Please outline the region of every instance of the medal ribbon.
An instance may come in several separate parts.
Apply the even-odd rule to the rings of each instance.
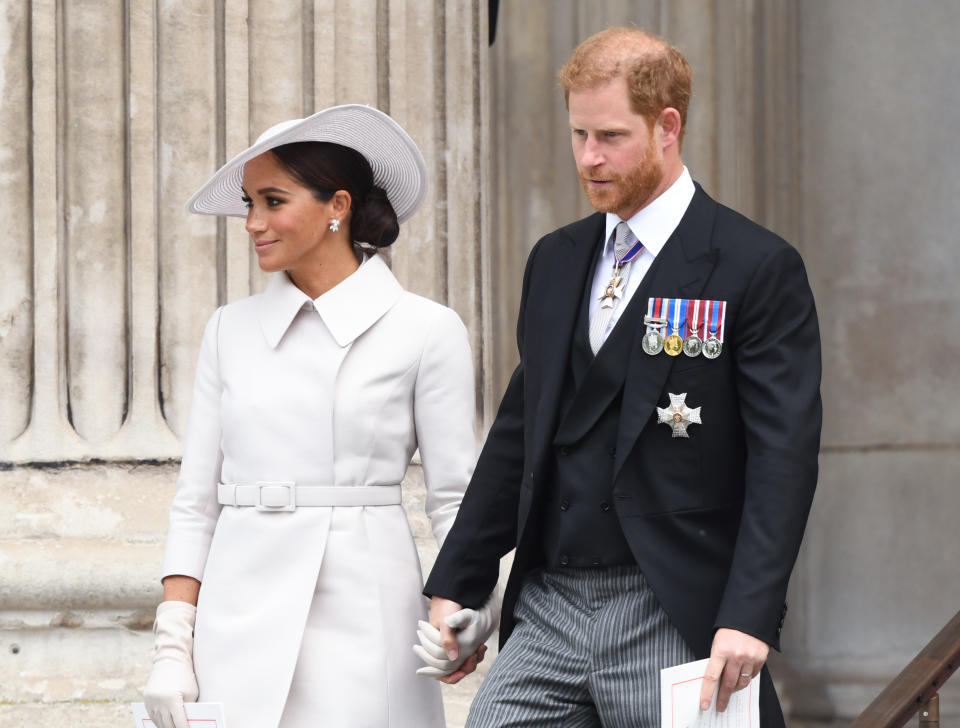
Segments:
[[[630,262],[639,255],[643,248],[643,244],[638,241],[635,245],[628,250],[622,259],[618,259],[615,252],[614,255],[615,261],[614,268],[616,270],[623,267],[622,266]]]
[[[680,315],[682,299],[670,299],[669,301],[673,316],[673,324],[671,327],[671,334],[678,333],[680,326]]]
[[[726,301],[706,301],[709,312],[709,333],[715,337],[722,343],[724,339],[724,329]]]
[[[689,322],[689,326],[691,335],[699,333],[700,327],[699,319],[700,309],[700,305],[701,301],[698,299],[693,301],[693,314],[692,321]]]

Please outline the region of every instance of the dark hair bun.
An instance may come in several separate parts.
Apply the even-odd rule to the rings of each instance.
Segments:
[[[399,232],[399,225],[396,214],[385,192],[381,187],[373,185],[363,201],[354,203],[350,227],[351,236],[355,242],[367,243],[376,247],[387,247],[397,239]]]

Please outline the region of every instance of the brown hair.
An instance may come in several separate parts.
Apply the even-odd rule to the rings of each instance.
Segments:
[[[572,90],[597,88],[620,77],[625,78],[632,110],[645,118],[651,126],[664,108],[671,107],[678,110],[681,120],[680,140],[686,128],[686,117],[691,93],[692,73],[688,62],[679,50],[661,38],[640,28],[612,27],[595,34],[579,44],[558,74],[567,103]]]

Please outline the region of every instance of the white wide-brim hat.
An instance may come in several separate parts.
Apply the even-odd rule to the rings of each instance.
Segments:
[[[388,115],[373,107],[356,104],[329,107],[306,118],[281,122],[264,131],[254,144],[225,164],[191,197],[187,204],[188,211],[201,214],[238,216],[245,217],[248,211],[243,199],[242,180],[244,166],[247,161],[275,147],[294,142],[331,142],[349,147],[361,153],[372,166],[374,184],[383,187],[400,223],[412,216],[425,197],[427,185],[426,168],[422,154],[410,136]]]

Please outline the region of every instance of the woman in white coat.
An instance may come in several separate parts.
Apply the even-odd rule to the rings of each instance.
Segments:
[[[370,107],[348,104],[275,126],[220,170],[191,198],[187,209],[197,213],[244,216],[261,268],[274,273],[265,292],[219,308],[205,328],[163,566],[164,600],[157,612],[155,664],[144,696],[152,719],[163,728],[186,728],[183,701],[222,702],[229,728],[302,728],[320,726],[386,728],[442,728],[443,716],[438,683],[414,675],[420,663],[412,652],[417,620],[425,614],[418,558],[401,502],[400,484],[414,451],[419,447],[426,484],[425,509],[439,544],[452,524],[474,463],[474,380],[467,331],[454,311],[405,291],[373,248],[394,242],[401,222],[414,213],[426,193],[425,164],[414,142],[390,117]]]

